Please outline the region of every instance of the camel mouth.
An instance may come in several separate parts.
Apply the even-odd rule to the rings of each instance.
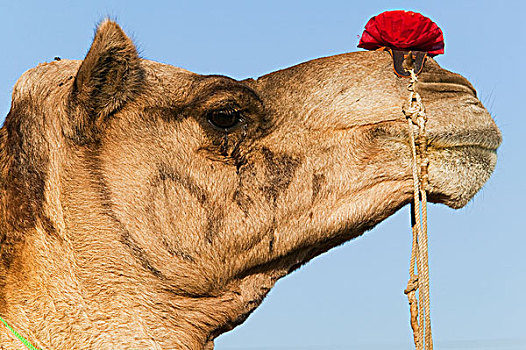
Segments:
[[[477,98],[475,92],[467,80],[460,76],[454,75],[447,81],[438,83],[426,83],[421,86],[425,88],[442,89],[441,92],[447,91],[445,95],[452,99],[451,104],[443,105],[438,98],[428,104],[427,137],[427,144],[429,163],[429,196],[431,201],[445,204],[456,209],[464,207],[478,193],[489,178],[496,165],[497,159],[497,150],[502,142],[502,135],[491,116]],[[458,82],[452,83],[451,79]]]

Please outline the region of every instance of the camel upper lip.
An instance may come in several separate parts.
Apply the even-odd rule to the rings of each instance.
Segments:
[[[474,147],[491,151],[496,151],[502,142],[502,136],[499,129],[495,126],[488,123],[484,126],[474,129],[468,129],[460,130],[457,128],[441,127],[427,128],[426,135],[428,148],[436,149],[441,149],[461,147]],[[404,121],[404,128],[400,131],[401,121],[397,120],[398,128],[386,128],[382,130],[392,139],[401,142],[407,142],[409,138],[406,121]],[[415,125],[413,131],[415,137],[418,137],[418,130]]]

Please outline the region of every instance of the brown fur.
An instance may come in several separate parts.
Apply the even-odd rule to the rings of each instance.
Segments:
[[[37,346],[46,349],[212,349],[214,338],[244,321],[259,304],[277,280],[319,254],[368,230],[409,202],[412,188],[407,125],[401,110],[407,97],[407,80],[394,76],[388,52],[360,52],[318,59],[253,80],[238,81],[222,76],[201,76],[175,67],[140,59],[132,42],[113,21],[106,21],[99,26],[92,46],[83,62],[64,60],[39,65],[25,73],[15,85],[11,110],[0,133],[1,196],[0,239],[0,315]],[[492,172],[501,135],[468,82],[460,76],[442,69],[429,57],[417,85],[427,107],[430,142],[430,200],[461,208],[478,191]],[[243,121],[226,133],[208,122],[215,113],[240,113]],[[19,341],[0,326],[1,349],[20,349]]]

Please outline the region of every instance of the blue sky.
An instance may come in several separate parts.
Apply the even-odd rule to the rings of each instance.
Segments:
[[[81,60],[90,46],[95,24],[107,15],[116,19],[135,40],[143,57],[185,68],[195,72],[224,74],[236,78],[254,77],[313,58],[357,50],[356,44],[366,22],[371,16],[388,9],[408,9],[419,11],[435,20],[445,33],[446,53],[436,58],[443,67],[466,76],[475,86],[482,101],[495,118],[505,137],[495,173],[486,186],[466,208],[455,211],[440,205],[432,205],[429,210],[431,294],[434,339],[439,349],[525,349],[526,230],[524,226],[522,200],[526,196],[524,139],[526,116],[522,104],[526,98],[524,58],[526,53],[525,2],[512,0],[494,1],[379,1],[190,1],[0,1],[0,113],[2,120],[9,110],[11,90],[17,78],[26,70],[55,56]],[[410,244],[408,208],[404,208],[364,236],[326,253],[279,282],[260,308],[241,326],[216,340],[216,349],[408,349],[411,340],[406,299],[402,292],[406,284]]]

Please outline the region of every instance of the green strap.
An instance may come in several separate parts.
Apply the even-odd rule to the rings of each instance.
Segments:
[[[31,344],[31,343],[18,333],[0,316],[0,321],[17,337],[28,349],[33,350],[39,350]]]

